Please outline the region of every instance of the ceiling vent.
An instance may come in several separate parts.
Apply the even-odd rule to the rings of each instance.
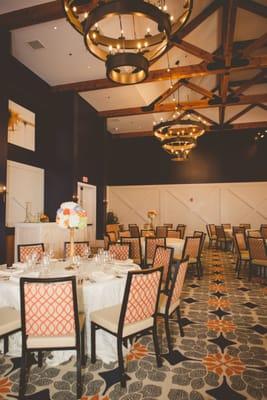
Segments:
[[[38,40],[34,40],[29,42],[28,41],[28,45],[34,50],[36,50],[41,49],[46,47]]]

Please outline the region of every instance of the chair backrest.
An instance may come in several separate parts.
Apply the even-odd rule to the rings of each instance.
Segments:
[[[110,241],[109,236],[108,235],[104,235],[104,250],[108,250],[109,245]]]
[[[130,255],[130,245],[129,243],[125,243],[123,244],[109,244],[109,248],[108,249],[109,253],[113,255],[114,259],[121,260],[125,260],[129,259]]]
[[[89,241],[76,241],[78,242],[74,242],[74,254],[82,257],[86,255],[86,252],[89,246]],[[64,256],[65,258],[70,256],[70,242],[64,242]]]
[[[182,259],[178,265],[174,266],[173,275],[171,282],[170,288],[168,291],[168,298],[166,306],[166,311],[169,315],[176,309],[180,302],[180,299],[183,286],[188,266],[188,257]]]
[[[109,242],[114,243],[118,242],[117,241],[117,235],[115,231],[109,231],[111,232],[107,232],[107,236],[109,237]]]
[[[181,237],[183,240],[185,233],[186,225],[182,224],[178,224],[176,228],[177,232],[179,230],[181,233]]]
[[[128,272],[126,285],[122,305],[119,323],[118,333],[120,334],[123,330],[124,324],[134,323],[151,318],[155,318],[158,306],[159,297],[163,271],[163,267],[156,268],[144,270]]]
[[[262,225],[261,224],[260,230],[261,236],[265,239],[267,239],[267,224],[266,226]]]
[[[155,233],[154,229],[143,229],[145,230],[141,230],[141,237],[155,237]]]
[[[216,233],[215,224],[208,224],[208,225],[210,232],[211,236],[216,236]]]
[[[168,230],[167,226],[156,226],[156,237],[161,238],[166,238],[167,236]]]
[[[247,229],[251,229],[251,224],[247,223],[240,223],[239,226],[244,228]]]
[[[131,234],[129,230],[124,230],[126,231],[120,231],[119,234],[119,238],[125,237],[129,237],[127,238],[131,237]]]
[[[179,230],[174,230],[168,229],[167,236],[169,238],[181,238],[181,231]]]
[[[76,277],[72,277],[56,278],[20,278],[20,285],[21,310],[22,332],[22,337],[26,345],[26,336],[40,336],[44,337],[49,336],[57,337],[66,336],[76,336],[76,340],[79,340],[79,324],[77,298],[76,283]]]
[[[132,237],[140,237],[140,234],[138,225],[134,224],[129,224],[129,229],[131,238]]]
[[[250,258],[251,260],[256,259],[263,260],[267,260],[267,252],[265,240],[264,238],[250,237],[247,238],[249,252]]]
[[[215,228],[217,239],[221,239],[225,240],[226,238],[224,228],[222,225],[216,225]]]
[[[233,234],[236,233],[244,233],[245,235],[245,230],[246,228],[242,226],[233,226],[232,228]]]
[[[172,247],[156,246],[156,248],[152,265],[152,268],[163,266],[163,275],[162,280],[167,284],[166,286],[168,287],[168,283],[170,278],[171,272],[171,268],[173,260],[173,254],[174,250]]]
[[[145,238],[145,264],[147,264],[149,259],[151,262],[152,263],[157,245],[166,247],[166,238],[165,238],[146,237]]]
[[[225,223],[221,225],[224,227],[222,228],[227,229],[231,229],[231,224],[229,223]]]
[[[201,239],[203,238],[199,237],[187,236],[185,240],[185,242],[183,250],[182,259],[183,259],[187,256],[189,256],[191,258],[199,258],[201,249]]]
[[[38,243],[36,244],[22,244],[18,245],[18,261],[21,262],[26,262],[28,256],[32,255],[34,253],[38,254],[37,255],[37,261],[41,261],[40,260],[44,252],[44,244],[42,243]]]
[[[247,235],[249,237],[256,237],[260,238],[261,236],[261,232],[258,230],[248,230]]]
[[[122,237],[121,239],[121,243],[128,243],[130,247],[130,258],[134,260],[135,263],[141,264],[142,260],[142,254],[140,237]]]
[[[247,250],[247,246],[245,233],[243,232],[233,232],[233,234],[235,246],[239,254],[240,255],[241,255],[241,251]]]
[[[173,224],[171,223],[164,223],[163,226],[167,226],[165,227],[172,229],[173,228]]]

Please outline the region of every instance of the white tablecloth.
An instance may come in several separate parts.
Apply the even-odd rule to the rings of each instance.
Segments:
[[[174,258],[178,258],[179,259],[182,255],[182,253],[185,241],[184,239],[172,238],[166,238],[166,245],[169,247],[173,247],[174,249]],[[145,255],[145,238],[143,237],[141,237],[141,241],[142,253],[144,257]]]
[[[115,278],[108,281],[93,283],[87,282],[80,286],[78,286],[79,308],[85,312],[86,316],[86,323],[87,353],[90,354],[90,338],[91,334],[90,323],[90,313],[93,311],[118,304],[122,301],[126,280],[126,275],[122,278]],[[101,359],[106,363],[117,360],[116,338],[100,329],[96,332],[96,349],[97,357]],[[20,308],[19,285],[19,281],[8,280],[1,280],[0,276],[0,306],[10,306],[15,307],[18,311]],[[20,355],[21,347],[21,334],[17,333],[10,339],[10,354]],[[53,353],[53,359],[50,364],[55,365],[67,360],[73,352],[67,351],[58,351]],[[104,267],[97,265],[93,261],[82,263],[80,267],[80,273],[85,273],[103,269]],[[58,276],[66,273],[64,262],[51,263],[49,272],[52,271]],[[135,267],[139,270],[139,265]],[[69,271],[70,276],[73,273]]]

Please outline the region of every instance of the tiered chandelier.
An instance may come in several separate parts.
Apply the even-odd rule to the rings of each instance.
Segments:
[[[205,133],[205,126],[202,122],[192,119],[191,114],[186,115],[187,119],[182,119],[178,117],[174,119],[163,122],[163,121],[153,126],[153,132],[156,138],[163,142],[162,147],[166,152],[172,156],[172,161],[184,161],[188,159],[190,151],[195,147],[197,143],[197,139]]]
[[[106,74],[109,79],[120,84],[133,84],[141,82],[146,79],[150,63],[158,59],[166,48],[171,37],[175,35],[185,24],[190,16],[193,5],[193,0],[183,0],[181,15],[176,18],[168,13],[168,0],[63,0],[64,9],[68,20],[79,33],[83,35],[85,44],[90,53],[106,63]]]

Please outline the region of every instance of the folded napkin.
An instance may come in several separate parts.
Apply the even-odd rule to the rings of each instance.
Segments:
[[[95,281],[97,282],[109,280],[113,279],[115,277],[113,273],[107,273],[103,271],[94,271],[90,274],[90,278]]]

